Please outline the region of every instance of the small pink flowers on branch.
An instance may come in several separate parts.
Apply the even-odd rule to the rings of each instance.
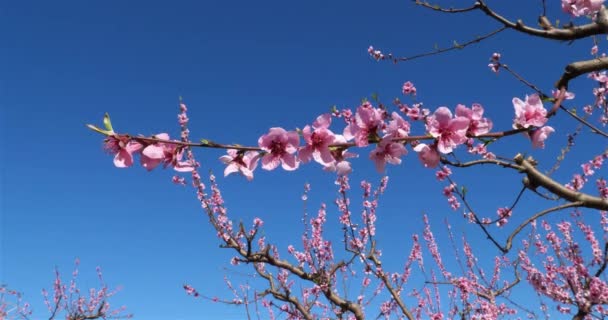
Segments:
[[[514,130],[524,128],[526,129],[534,127],[539,128],[532,131],[530,138],[531,138],[533,146],[539,148],[544,148],[544,142],[552,132],[556,131],[551,126],[544,126],[547,121],[547,111],[544,107],[540,97],[536,94],[533,95],[527,96],[525,102],[518,98],[513,98],[513,103],[515,111],[515,117],[513,125]]]
[[[104,118],[104,130],[88,124],[90,129],[105,135],[104,148],[114,156],[114,163],[118,168],[133,166],[135,156],[139,155],[141,165],[150,171],[162,164],[165,168],[170,167],[179,172],[191,172],[197,165],[191,157],[184,161],[186,152],[192,152],[191,147],[201,147],[226,149],[227,153],[218,159],[226,165],[224,176],[239,173],[251,181],[259,161],[263,170],[273,170],[281,166],[284,170],[291,171],[298,169],[301,163],[318,162],[326,171],[335,171],[339,175],[347,175],[353,171],[349,159],[358,155],[347,151],[351,148],[375,145],[369,156],[379,172],[385,171],[386,164],[399,165],[407,152],[406,145],[410,143],[423,165],[429,168],[437,167],[443,154],[451,154],[459,146],[465,144],[470,153],[489,159],[496,157],[487,150],[488,140],[480,140],[480,144],[474,148],[475,139],[488,138],[495,140],[506,133],[511,134],[522,132],[530,138],[534,147],[543,148],[545,140],[556,130],[546,125],[548,114],[537,94],[526,96],[525,102],[514,97],[515,118],[512,132],[491,133],[493,122],[484,116],[484,107],[475,103],[470,107],[458,104],[454,113],[446,106],[439,107],[432,113],[419,102],[410,107],[395,99],[397,111],[389,112],[387,107],[381,104],[375,106],[369,101],[362,102],[353,113],[352,109],[337,110],[318,116],[311,125],[306,125],[302,130],[288,131],[280,127],[274,127],[259,138],[257,147],[214,143],[203,139],[199,144],[189,141],[189,132],[186,126],[189,121],[184,103],[180,104],[180,112],[178,119],[182,132],[181,140],[171,140],[166,132],[147,137],[116,133],[113,129],[108,114]],[[409,121],[424,122],[425,135],[410,136],[412,126]],[[344,119],[345,125],[341,135],[330,129],[333,117]],[[418,92],[413,83],[408,81],[402,85],[402,94],[413,96]],[[183,179],[174,178],[175,184],[184,184]],[[305,143],[300,146],[300,137]]]
[[[561,0],[562,8],[563,11],[575,17],[588,16],[592,17],[601,9],[605,0]]]
[[[165,133],[160,133],[149,138],[143,137],[132,137],[128,135],[115,133],[112,127],[109,115],[105,114],[103,121],[106,130],[100,129],[93,125],[86,125],[91,129],[107,136],[104,141],[104,149],[109,153],[114,155],[114,163],[116,167],[123,168],[129,167],[133,165],[135,155],[139,155],[141,165],[145,168],[150,171],[162,163],[165,168],[170,167],[179,172],[189,172],[193,170],[194,166],[190,161],[183,160],[184,148],[179,141],[171,141],[169,135]]]

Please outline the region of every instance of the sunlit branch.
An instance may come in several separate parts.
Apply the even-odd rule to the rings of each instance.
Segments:
[[[608,14],[605,8],[603,6],[598,13],[597,19],[593,22],[588,24],[577,26],[568,26],[564,28],[557,28],[550,25],[544,25],[542,29],[530,27],[525,25],[521,19],[514,22],[502,16],[488,7],[484,1],[478,0],[476,4],[479,10],[480,10],[493,19],[507,27],[529,35],[547,39],[560,40],[575,40],[591,36],[608,32]]]
[[[560,78],[555,85],[557,88],[564,87],[568,88],[569,81],[581,75],[596,71],[608,69],[608,57],[601,57],[589,60],[581,61],[574,62],[567,65],[564,72]]]
[[[483,159],[475,160],[467,162],[453,162],[442,156],[441,161],[442,163],[456,167],[464,168],[473,166],[477,165],[490,164],[497,165],[505,168],[509,168],[517,170],[524,170],[521,166],[504,161],[496,159]]]
[[[608,199],[604,199],[584,193],[568,189],[563,185],[559,183],[537,170],[532,162],[529,160],[524,159],[523,155],[518,154],[514,159],[517,164],[523,167],[522,172],[527,175],[527,179],[524,181],[527,186],[531,188],[542,187],[554,194],[570,202],[582,202],[583,207],[591,208],[601,210],[608,210]]]

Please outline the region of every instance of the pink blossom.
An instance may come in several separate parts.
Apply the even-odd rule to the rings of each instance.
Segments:
[[[564,96],[564,100],[571,100],[575,98],[575,94],[572,92],[566,91]],[[559,98],[560,92],[560,90],[553,90],[551,91],[554,98]]]
[[[257,166],[259,158],[259,154],[254,151],[240,152],[234,149],[228,149],[227,151],[228,155],[224,155],[218,159],[228,166],[224,169],[224,176],[228,176],[228,175],[236,172],[240,172],[244,176],[245,176],[249,182],[253,179],[253,172]]]
[[[413,83],[409,81],[408,81],[403,84],[402,91],[404,95],[416,95],[417,90]]]
[[[567,13],[575,17],[594,15],[596,12],[600,10],[605,0],[562,0],[562,10]]]
[[[371,57],[372,56],[375,60],[379,61],[384,59],[384,54],[382,54],[382,52],[378,50],[375,50],[373,46],[369,46],[368,50],[367,50]]]
[[[431,136],[437,138],[437,147],[438,151],[445,154],[447,153],[451,153],[456,146],[466,142],[467,138],[466,135],[470,121],[465,117],[458,116],[452,119],[452,113],[447,107],[439,107],[429,119],[428,119],[426,127]]]
[[[182,161],[184,149],[181,147],[171,143],[158,142],[149,145],[144,148],[141,153],[140,161],[143,167],[150,171],[152,170],[160,164],[163,163],[164,167],[171,166],[178,172],[190,172],[195,168],[191,161]],[[154,138],[162,140],[170,140],[169,135],[165,133],[154,135]]]
[[[187,284],[184,284],[183,287],[187,294],[195,297],[199,297],[199,294],[196,289],[191,286]]]
[[[383,172],[385,168],[385,165],[387,162],[395,165],[402,163],[400,157],[406,154],[407,152],[403,144],[397,142],[393,142],[390,137],[382,139],[378,144],[376,148],[370,153],[370,159],[374,161],[378,172]]]
[[[298,169],[299,163],[294,154],[297,150],[299,143],[299,137],[297,133],[292,131],[288,132],[282,128],[278,127],[274,127],[269,130],[269,133],[260,137],[258,141],[260,148],[267,152],[262,158],[262,168],[266,170],[272,170],[276,168],[281,164],[284,169],[290,171]]]
[[[517,129],[522,128],[529,128],[530,126],[541,127],[547,122],[547,112],[543,105],[541,100],[537,94],[526,96],[525,102],[516,97],[512,100],[515,111],[515,116],[513,128]]]
[[[493,53],[492,57],[490,59],[490,64],[488,64],[488,66],[494,73],[498,73],[500,67],[500,63],[499,61],[501,57],[501,54],[499,53]]]
[[[185,186],[186,185],[186,181],[184,177],[177,176],[173,176],[172,179],[172,181],[174,184],[181,185]]]
[[[598,47],[599,46],[595,45],[591,48],[591,55],[596,55],[598,52]]]
[[[334,161],[323,168],[327,171],[336,171],[337,174],[341,176],[347,175],[352,172],[352,168],[350,162],[346,161],[346,159],[359,157],[354,153],[349,152],[345,149],[336,149],[331,151]],[[335,135],[335,139],[334,143],[347,143],[346,139],[341,135]]]
[[[483,117],[484,109],[480,104],[473,103],[471,109],[470,109],[463,105],[459,104],[456,108],[456,117],[464,117],[469,119],[469,126],[467,132],[468,136],[476,136],[490,132],[492,128],[492,121],[488,119]]]
[[[366,102],[358,108],[354,118],[345,128],[343,134],[346,139],[350,140],[354,138],[356,145],[360,147],[367,146],[369,143],[369,138],[372,137],[377,136],[377,130],[382,128],[383,124],[383,114],[382,110],[373,107],[369,102]]]
[[[533,147],[538,148],[542,148],[546,147],[544,142],[548,137],[549,135],[555,131],[552,127],[548,126],[543,127],[533,131],[531,137]]]
[[[423,143],[419,143],[414,149],[418,154],[418,157],[425,167],[430,168],[435,168],[439,164],[440,158],[436,145],[429,146]]]
[[[104,149],[110,153],[115,154],[114,160],[114,164],[116,167],[123,168],[130,167],[133,163],[133,154],[138,152],[142,149],[142,145],[136,141],[124,136],[114,134],[107,137],[104,141]]]
[[[590,78],[594,80],[599,82],[604,83],[608,82],[608,76],[605,71],[600,71],[602,72],[592,72],[587,76]]]
[[[441,169],[436,172],[436,174],[435,174],[438,181],[443,181],[452,174],[452,172],[450,168],[446,166],[443,166]]]
[[[410,124],[401,117],[397,112],[393,112],[391,115],[392,120],[390,120],[385,130],[386,135],[384,136],[385,138],[389,136],[393,138],[393,139],[397,138],[404,138],[408,136],[410,132]]]
[[[316,119],[312,126],[313,131],[310,126],[306,125],[302,131],[302,135],[306,143],[305,147],[300,148],[298,156],[300,160],[305,163],[314,158],[315,161],[325,166],[328,165],[334,161],[329,147],[335,140],[335,136],[333,132],[328,129],[331,123],[331,114],[323,114]]]
[[[427,117],[430,113],[431,112],[427,109],[421,108],[422,104],[421,103],[417,103],[410,107],[409,106],[404,104],[399,107],[401,111],[407,115],[412,121],[422,120]]]

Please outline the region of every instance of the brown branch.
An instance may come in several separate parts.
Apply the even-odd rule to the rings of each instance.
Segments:
[[[529,35],[547,39],[567,41],[570,40],[575,40],[595,35],[603,34],[608,32],[608,14],[603,6],[598,13],[597,19],[593,22],[588,24],[577,26],[569,25],[563,28],[558,28],[550,24],[548,19],[544,14],[538,18],[543,29],[534,28],[526,25],[521,20],[513,21],[506,18],[494,11],[482,0],[476,1],[474,5],[470,7],[456,9],[450,8],[445,8],[425,2],[415,0],[416,4],[432,10],[444,13],[459,13],[470,12],[476,10],[480,10],[494,20],[502,24],[505,28],[509,28]]]
[[[588,24],[577,26],[568,26],[565,28],[556,28],[550,25],[544,25],[542,29],[534,28],[525,25],[521,19],[514,22],[502,16],[491,9],[482,0],[478,0],[476,6],[484,13],[504,26],[529,35],[549,39],[566,41],[571,40],[575,40],[595,35],[608,33],[608,13],[605,7],[602,7],[598,13],[597,19],[593,22]]]
[[[541,89],[524,78],[509,67],[508,65],[504,64],[500,64],[500,67],[508,72],[518,80],[535,91],[542,97],[547,97],[547,95],[543,93]]]
[[[608,69],[608,57],[602,57],[589,60],[581,61],[574,62],[567,65],[564,72],[560,78],[555,85],[558,88],[563,87],[568,88],[569,81],[581,75],[596,71]]]
[[[512,247],[513,240],[523,229],[525,227],[533,221],[549,213],[573,207],[579,207],[583,206],[583,202],[572,202],[547,209],[537,213],[532,216],[518,226],[509,236],[504,247],[507,253]]]
[[[476,224],[480,227],[482,231],[486,236],[486,238],[490,240],[502,253],[507,253],[504,247],[500,245],[496,239],[490,234],[485,225],[479,218],[467,200],[466,201],[465,195],[456,188],[453,192],[457,194],[473,217]],[[447,179],[453,184],[455,183],[448,177]]]
[[[604,199],[577,191],[571,190],[537,170],[531,160],[524,159],[523,155],[519,154],[513,159],[517,164],[523,167],[522,172],[527,175],[527,180],[525,180],[525,184],[531,188],[542,187],[554,194],[570,202],[582,202],[582,207],[603,210],[608,210],[608,199]]]
[[[488,164],[492,164],[507,168],[523,171],[523,167],[504,161],[496,159],[483,159],[475,160],[467,162],[453,162],[443,157],[440,159],[443,164],[451,165],[451,166],[463,168],[478,165]]]
[[[470,7],[462,8],[443,8],[437,5],[433,5],[425,1],[425,2],[418,0],[414,0],[415,4],[419,5],[426,8],[436,11],[444,13],[461,13],[473,11],[478,9],[478,5],[476,4]]]
[[[461,44],[456,43],[452,46],[444,49],[437,49],[433,51],[418,54],[408,57],[392,58],[393,63],[408,61],[424,57],[440,54],[454,50],[462,49],[473,44],[478,43],[482,41],[492,37],[501,32],[507,29],[507,27],[502,27],[489,33],[482,36],[479,36],[473,39]]]
[[[578,121],[582,124],[590,128],[592,132],[608,138],[608,133],[605,132],[598,128],[579,116],[569,110],[565,107],[561,106],[559,107],[569,115]]]
[[[258,274],[269,282],[270,289],[268,289],[260,294],[261,297],[267,294],[271,294],[275,298],[281,301],[287,302],[291,304],[300,312],[301,316],[308,320],[314,319],[314,317],[310,314],[309,310],[300,303],[298,299],[288,294],[288,293],[284,294],[278,291],[275,284],[274,279],[271,274],[265,272],[257,266],[255,266],[255,269]]]
[[[394,300],[397,304],[401,310],[404,315],[410,320],[414,320],[415,318],[411,312],[407,308],[404,303],[399,294],[392,286],[388,278],[384,272],[376,272],[376,274],[382,281]],[[381,262],[376,256],[373,252],[366,258],[373,262],[376,267],[381,269]]]

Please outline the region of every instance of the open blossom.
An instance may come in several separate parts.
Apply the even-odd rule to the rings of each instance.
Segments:
[[[133,163],[133,155],[138,152],[142,150],[142,145],[136,141],[132,140],[126,136],[122,136],[115,134],[108,136],[104,141],[104,148],[106,151],[115,155],[114,160],[114,164],[116,167],[123,168],[130,167]]]
[[[430,114],[430,111],[427,109],[421,109],[422,103],[417,103],[419,104],[414,104],[411,108],[407,105],[402,105],[400,106],[400,110],[408,116],[412,121],[422,120]]]
[[[296,170],[298,168],[299,164],[294,154],[297,150],[299,143],[299,137],[297,133],[292,131],[288,132],[282,128],[278,127],[274,127],[269,130],[269,133],[260,137],[258,141],[260,148],[268,153],[262,157],[262,168],[266,170],[272,170],[276,168],[281,164],[284,169],[290,171]]]
[[[384,137],[390,136],[393,138],[404,138],[408,136],[410,132],[410,124],[401,117],[396,111],[391,114],[392,121],[391,119],[385,129],[386,134]]]
[[[562,6],[563,11],[575,17],[586,16],[595,14],[596,12],[600,10],[605,0],[561,0]]]
[[[367,50],[371,57],[372,56],[375,60],[379,61],[384,59],[384,54],[379,50],[375,50],[373,46],[369,46],[368,50]]]
[[[443,154],[452,152],[455,147],[466,142],[467,138],[466,135],[470,121],[465,117],[458,116],[452,119],[452,112],[446,107],[439,107],[428,120],[426,126],[428,131],[433,137],[437,138],[437,150]]]
[[[493,53],[493,54],[490,60],[490,64],[488,64],[488,66],[494,73],[498,73],[500,66],[500,62],[501,54],[499,53]]]
[[[416,95],[417,90],[413,83],[409,81],[408,81],[403,84],[402,91],[404,95]]]
[[[325,166],[329,165],[334,161],[329,146],[334,143],[335,137],[334,133],[328,129],[331,123],[331,114],[323,114],[317,118],[311,127],[307,125],[302,131],[302,135],[307,145],[300,149],[298,154],[300,161],[305,163],[313,159],[317,162]]]
[[[531,138],[533,147],[538,148],[544,148],[545,144],[544,142],[548,137],[549,135],[555,131],[552,127],[548,126],[543,126],[543,127],[533,131],[531,135]]]
[[[537,94],[534,94],[526,97],[525,102],[516,97],[512,99],[515,111],[515,117],[513,127],[514,129],[523,128],[529,128],[530,126],[541,127],[547,122],[547,111],[544,107],[540,98]]]
[[[393,142],[391,137],[382,139],[378,144],[376,148],[370,153],[370,159],[374,161],[378,172],[383,172],[385,168],[385,165],[387,162],[395,165],[402,163],[400,157],[406,154],[407,151],[402,143],[397,142]]]
[[[564,100],[571,100],[575,98],[575,94],[572,92],[566,91],[564,95]],[[559,90],[552,90],[552,96],[557,99],[558,97],[559,99],[560,92]]]
[[[259,154],[254,151],[240,152],[234,149],[228,149],[227,151],[228,155],[224,155],[218,159],[228,166],[224,169],[224,176],[228,176],[228,175],[236,172],[240,172],[244,176],[250,181],[253,179],[253,172],[257,166],[259,158]]]
[[[175,144],[159,142],[147,146],[141,151],[140,161],[143,167],[150,171],[152,170],[160,164],[163,163],[165,168],[168,166],[172,166],[177,172],[190,172],[194,169],[194,165],[189,161],[182,161],[184,149]],[[163,140],[170,140],[169,135],[165,133],[154,135],[155,138]]]
[[[468,135],[472,136],[476,136],[490,132],[492,128],[492,121],[488,119],[483,117],[484,110],[482,106],[479,104],[474,103],[470,109],[463,105],[459,104],[456,108],[456,117],[464,117],[469,119],[469,126],[467,132]]]
[[[414,151],[418,153],[418,157],[425,167],[430,168],[434,168],[438,166],[440,160],[440,156],[437,150],[436,144],[431,146],[421,143],[414,147]]]
[[[334,161],[324,167],[324,170],[329,171],[334,171],[341,176],[350,174],[352,172],[352,168],[350,162],[346,161],[346,159],[359,157],[354,153],[349,152],[345,149],[337,149],[331,151]],[[341,135],[335,135],[335,143],[347,143],[346,139]]]
[[[377,108],[375,108],[368,102],[366,102],[356,110],[355,118],[345,127],[343,134],[346,139],[350,140],[354,138],[356,145],[360,147],[367,146],[369,143],[369,137],[372,136],[377,135],[377,130],[382,128],[383,124],[383,111]]]

